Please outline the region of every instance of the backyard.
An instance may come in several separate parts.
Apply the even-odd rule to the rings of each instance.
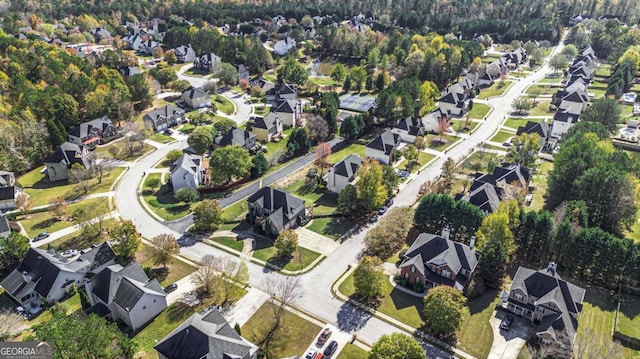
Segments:
[[[311,208],[312,214],[319,215],[331,214],[335,212],[337,205],[337,194],[330,192],[319,187],[314,179],[302,179],[292,183],[284,188],[284,190],[305,201],[305,208]]]
[[[361,158],[365,158],[365,145],[357,144],[354,143],[338,151],[334,152],[327,158],[327,162],[332,165],[337,163],[351,154],[358,154]]]
[[[144,269],[146,267],[152,268],[152,272],[154,276],[160,283],[163,287],[173,283],[182,278],[194,272],[197,268],[179,259],[174,259],[171,263],[167,264],[167,269],[154,263],[152,256],[151,249],[148,245],[143,244],[136,253],[136,259]]]
[[[81,230],[47,243],[50,246],[58,252],[70,249],[74,249],[79,250],[89,248],[95,244],[100,244],[110,239],[109,234],[104,231],[97,235],[91,235],[83,234]],[[103,228],[107,229],[113,227],[115,222],[112,218],[103,222]]]
[[[154,178],[161,179],[161,173],[150,173],[145,180],[145,189],[143,192],[143,200],[147,203],[149,208],[157,215],[162,218],[169,221],[179,219],[187,215],[190,211],[190,205],[187,203],[181,202],[175,199],[171,185],[167,183],[156,188],[151,189],[147,184],[149,180]]]
[[[535,188],[533,192],[533,199],[531,204],[529,207],[530,210],[541,210],[544,205],[544,196],[547,190],[547,182],[549,173],[553,170],[553,162],[542,160],[540,160],[540,163],[534,173],[533,177],[531,181],[531,185]]]
[[[54,218],[52,214],[48,212],[33,213],[19,219],[19,221],[22,225],[27,233],[28,237],[32,238],[39,233],[44,232],[54,232],[71,226],[77,224],[71,217],[74,211],[92,207],[105,200],[101,198],[94,199],[90,199],[67,205],[65,218],[60,219]]]

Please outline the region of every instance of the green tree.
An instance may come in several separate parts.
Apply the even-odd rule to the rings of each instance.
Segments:
[[[358,120],[358,116],[350,116],[345,118],[342,123],[340,129],[340,135],[344,138],[348,140],[353,140],[359,137],[363,130],[364,123],[360,123]]]
[[[343,85],[343,91],[346,92],[350,91],[352,88],[352,79],[350,75],[346,75],[345,78]]]
[[[340,63],[338,63],[334,69],[331,74],[331,78],[335,81],[337,82],[341,82],[343,81],[345,77],[345,73],[344,66]]]
[[[569,59],[573,59],[578,55],[578,51],[575,45],[571,44],[568,44],[562,49],[561,54],[565,56]]]
[[[363,162],[358,171],[359,180],[356,184],[358,197],[358,201],[361,206],[361,211],[365,213],[370,212],[382,206],[385,202],[387,198],[387,192],[382,182],[383,176],[383,170],[381,164],[375,160],[368,159]]]
[[[187,142],[192,149],[198,154],[203,154],[210,149],[214,142],[213,136],[210,129],[206,127],[197,127],[190,133]]]
[[[298,248],[298,235],[294,230],[288,229],[281,232],[276,239],[273,246],[277,249],[277,256],[283,258],[290,257],[294,251]]]
[[[353,275],[353,280],[356,293],[360,296],[367,299],[377,297],[382,295],[385,276],[380,267],[382,263],[380,259],[375,257],[364,257],[360,262]]]
[[[542,88],[538,86],[531,86],[527,91],[533,102],[532,105],[536,105],[537,101],[536,101],[539,96],[543,94],[544,91],[543,88]]]
[[[531,134],[523,133],[520,135],[515,137],[512,142],[512,146],[508,147],[507,158],[511,163],[516,163],[528,168],[532,168],[534,165],[541,147],[539,134],[535,133]]]
[[[187,203],[192,203],[197,201],[201,198],[200,197],[198,190],[195,189],[190,187],[185,187],[180,189],[174,193],[174,197],[179,201]]]
[[[427,326],[432,333],[439,336],[446,336],[453,335],[460,326],[465,314],[465,307],[466,299],[460,291],[449,286],[441,285],[429,290],[425,298],[424,315]]]
[[[220,66],[218,70],[213,75],[218,78],[223,85],[232,86],[237,85],[238,81],[238,73],[236,68],[234,65],[224,62]]]
[[[484,216],[481,210],[476,206],[466,201],[456,200],[447,194],[432,194],[423,196],[414,214],[414,222],[416,229],[422,232],[438,234],[448,224],[450,231],[450,238],[460,242],[468,243],[471,237],[481,225]]]
[[[413,220],[413,210],[409,207],[395,207],[388,211],[387,215],[380,220],[379,224],[367,233],[364,238],[365,252],[369,255],[385,260],[389,258],[401,249],[405,243],[408,233],[411,228]]]
[[[278,71],[278,76],[287,83],[291,83],[299,85],[305,84],[307,80],[309,75],[308,71],[297,62],[294,58],[290,58]]]
[[[177,80],[172,83],[171,88],[173,91],[177,92],[181,92],[181,93],[187,90],[191,85],[191,83],[187,80]]]
[[[403,151],[403,155],[410,165],[417,161],[419,156],[419,152],[417,148],[413,145],[408,145]]]
[[[217,134],[221,134],[223,135],[227,134],[230,130],[236,127],[236,123],[232,120],[227,118],[223,118],[218,120],[213,124],[213,127]]]
[[[110,229],[110,234],[113,241],[113,248],[120,261],[124,263],[129,263],[133,260],[141,242],[140,235],[132,221],[128,220],[121,220]]]
[[[559,54],[552,57],[549,62],[549,66],[554,70],[554,73],[558,73],[557,72],[565,69],[568,65],[568,61],[566,57],[566,56]]]
[[[410,336],[400,333],[394,333],[381,336],[373,345],[368,359],[427,359],[425,352],[420,343]]]
[[[251,157],[248,151],[239,145],[220,147],[212,153],[210,159],[210,167],[216,170],[211,172],[211,178],[215,183],[224,184],[230,183],[234,179],[238,179],[243,178],[250,174],[250,172],[252,165]]]
[[[251,178],[258,178],[265,174],[269,168],[269,163],[268,161],[262,152],[261,152],[253,156],[251,160],[252,164],[251,171]]]
[[[184,153],[180,150],[174,150],[172,151],[171,151],[167,154],[166,159],[168,162],[172,163],[179,159]]]
[[[378,90],[381,91],[383,90],[388,82],[387,80],[388,74],[384,71],[379,73],[376,79],[375,85]]]
[[[357,189],[354,185],[348,184],[338,195],[338,200],[337,212],[344,216],[349,217],[356,217],[361,214],[361,207],[359,204]]]
[[[160,235],[153,237],[150,242],[154,245],[150,246],[151,252],[151,257],[154,263],[163,265],[166,269],[166,265],[172,262],[174,258],[179,252],[180,248],[174,236],[169,234],[160,234]]]
[[[177,56],[176,55],[173,49],[169,49],[171,50],[167,50],[164,54],[164,60],[170,65],[172,65],[178,62]]]
[[[419,96],[421,107],[420,106],[419,116],[423,116],[432,111],[435,107],[435,103],[436,99],[440,97],[440,92],[436,84],[430,81],[424,81],[420,88],[420,96]]]
[[[532,108],[532,103],[524,96],[519,96],[513,100],[512,105],[515,110],[517,110],[518,114],[521,115]]]
[[[594,122],[602,124],[605,128],[611,132],[614,132],[621,121],[622,108],[615,100],[605,97],[603,97],[592,101],[589,107],[584,111],[580,117],[581,120],[585,121]]]
[[[213,199],[205,199],[194,205],[193,210],[194,229],[197,231],[210,231],[214,230],[223,222],[222,211],[217,200]]]
[[[367,58],[367,65],[373,68],[375,68],[380,60],[380,50],[376,47],[371,50]]]
[[[174,81],[178,79],[175,69],[172,67],[161,67],[160,65],[150,72],[153,77],[163,86],[166,86],[170,82]]]
[[[29,239],[18,232],[10,232],[9,236],[4,237],[0,237],[0,276],[4,277],[11,271],[15,269],[24,258],[29,248]]]
[[[126,81],[128,89],[131,96],[131,100],[134,104],[134,108],[139,111],[147,108],[151,105],[154,98],[152,91],[151,84],[149,80],[142,74],[135,74],[135,75],[128,77]]]
[[[55,358],[75,358],[79,357],[112,359],[133,358],[137,350],[137,344],[118,329],[117,324],[108,322],[104,319],[94,315],[85,316],[81,315],[67,315],[64,310],[55,308],[51,309],[52,318],[34,327],[34,334],[30,340],[45,341],[51,344]]]
[[[515,252],[516,248],[513,234],[510,228],[509,215],[505,210],[500,210],[505,207],[501,205],[497,211],[484,218],[481,226],[477,233],[478,242],[477,247],[483,254],[478,267],[477,274],[483,281],[486,286],[493,288],[499,288],[502,283],[510,257]]]
[[[287,143],[287,150],[291,152],[295,156],[301,155],[305,154],[309,152],[311,146],[309,138],[307,132],[304,128],[296,127],[292,131]]]

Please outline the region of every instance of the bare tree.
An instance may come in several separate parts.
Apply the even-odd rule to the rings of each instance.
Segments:
[[[248,282],[249,278],[248,267],[244,261],[236,261],[235,259],[228,257],[222,257],[218,263],[218,270],[220,273],[221,280],[219,282],[218,288],[221,292],[222,305],[224,304],[236,293],[239,288],[239,284],[244,285]]]
[[[19,192],[17,196],[16,197],[16,206],[20,212],[22,216],[26,216],[29,212],[30,210],[33,206],[33,202],[29,195],[27,193],[23,192]]]
[[[117,155],[119,151],[120,148],[117,146],[113,146],[109,147],[108,151],[111,155],[113,159],[117,159]]]
[[[274,326],[274,330],[280,327],[282,317],[287,306],[291,306],[302,293],[301,292],[300,277],[269,277],[266,284],[268,293],[271,297],[273,312],[275,321]]]
[[[13,335],[20,331],[25,325],[24,319],[19,315],[8,310],[0,311],[0,342],[5,341]]]
[[[589,328],[576,336],[573,347],[573,358],[578,359],[597,359],[601,358],[614,359],[623,358],[623,354],[621,345],[615,342],[608,336],[596,332]],[[547,353],[554,357],[554,353]]]
[[[218,282],[219,275],[218,268],[220,268],[220,259],[212,255],[205,255],[202,259],[200,263],[200,269],[193,273],[192,282],[206,295],[211,295],[215,292],[215,287]]]
[[[67,208],[67,203],[64,198],[60,197],[55,197],[50,199],[48,209],[51,214],[59,219],[64,216],[65,213]]]
[[[321,142],[323,143],[319,143],[315,151],[315,164],[319,167],[320,171],[320,178],[322,179],[324,172],[324,170],[327,165],[328,158],[331,154],[332,150],[330,145],[325,142]]]
[[[89,188],[89,182],[92,177],[92,172],[83,165],[76,163],[71,168],[69,171],[69,177],[72,183],[77,183],[81,189],[84,193],[88,192]]]
[[[91,167],[90,168],[91,173],[95,176],[99,184],[102,183],[102,180],[105,174],[105,173],[109,173],[114,166],[111,162],[108,162],[103,159],[95,159],[92,163]]]
[[[123,141],[128,152],[130,157],[136,152],[142,149],[142,144],[138,149],[137,145],[144,140],[143,127],[140,123],[136,122],[126,122],[124,126],[124,137]]]
[[[174,236],[170,234],[161,234],[155,237],[150,241],[155,245],[150,247],[151,249],[151,255],[153,260],[155,264],[162,264],[165,269],[167,265],[173,261],[173,256],[179,253],[179,246]]]

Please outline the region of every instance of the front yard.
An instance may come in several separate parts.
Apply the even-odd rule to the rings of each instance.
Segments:
[[[540,122],[543,120],[539,118],[531,118],[533,119],[527,118],[508,118],[503,125],[503,127],[508,127],[513,129],[516,130],[521,126],[525,126],[528,122]]]
[[[480,94],[476,97],[479,99],[486,99],[491,97],[500,96],[504,94],[511,84],[511,81],[496,81],[493,85],[487,88],[481,90]],[[475,109],[476,104],[474,104]]]
[[[470,314],[465,318],[460,328],[457,332],[457,337],[459,342],[458,347],[468,353],[478,358],[487,358],[489,354],[493,341],[493,332],[490,325],[489,320],[499,301],[498,291],[492,290],[488,290],[484,294],[476,298],[468,300],[467,305]]]
[[[53,232],[78,224],[70,218],[76,210],[88,208],[95,206],[99,203],[105,201],[105,198],[96,198],[73,203],[67,206],[65,218],[61,219],[54,218],[52,214],[48,212],[43,212],[30,214],[25,217],[23,216],[19,221],[22,225],[30,238],[32,238],[39,233],[44,232]]]
[[[228,115],[232,115],[236,111],[235,106],[231,101],[225,97],[220,95],[214,94],[215,95],[211,95],[212,103],[213,104],[215,104],[216,108],[220,111]]]
[[[186,203],[176,200],[173,194],[173,190],[170,184],[166,183],[153,191],[145,186],[143,193],[143,198],[153,212],[162,218],[169,221],[179,219],[187,215],[190,210],[190,205]],[[161,173],[151,173],[145,178],[145,183],[150,179],[154,178],[161,179]]]
[[[474,103],[472,108],[469,112],[470,117],[474,119],[484,119],[485,116],[491,111],[491,107],[489,105],[481,103]]]
[[[336,240],[354,226],[354,222],[345,218],[339,217],[325,217],[321,218],[315,218],[305,227],[312,231],[330,238]]]
[[[337,205],[337,194],[333,193],[321,188],[319,188],[314,180],[302,179],[292,183],[283,189],[297,197],[305,201],[305,207],[309,208],[311,207],[312,214],[317,215],[331,214],[335,212]]]
[[[163,287],[164,286],[171,284],[184,277],[194,272],[197,268],[181,260],[173,259],[172,263],[168,264],[166,269],[160,266],[155,264],[152,258],[151,248],[147,245],[143,244],[136,253],[136,259],[143,268],[147,267],[151,268],[154,275]]]
[[[358,154],[361,158],[365,158],[365,145],[357,144],[354,143],[338,151],[334,152],[327,158],[327,162],[332,165],[337,163],[351,154]]]
[[[133,161],[141,157],[155,148],[145,143],[143,143],[141,147],[138,143],[134,144],[134,148],[133,153],[128,149],[124,139],[112,142],[107,145],[97,147],[93,152],[100,158],[113,158],[118,160],[127,161]],[[116,148],[115,157],[112,153],[112,148]]]
[[[162,134],[164,133],[157,132],[155,133],[149,137],[149,141],[150,140],[161,143],[166,143],[171,142],[175,140],[173,137]]]
[[[512,137],[516,136],[515,135],[515,133],[512,133],[504,131],[500,131],[490,139],[490,141],[499,143],[503,143],[505,142]]]
[[[256,246],[253,252],[253,257],[257,259],[279,267],[289,271],[296,271],[301,270],[307,267],[320,256],[320,254],[300,246],[298,246],[298,250],[293,252],[290,258],[281,258],[277,256],[277,250],[271,241],[263,239],[256,239]]]
[[[343,348],[339,355],[336,359],[369,359],[369,352],[351,343],[347,343]]]

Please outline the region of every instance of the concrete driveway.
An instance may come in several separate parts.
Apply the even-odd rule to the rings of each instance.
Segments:
[[[526,342],[526,339],[533,334],[533,328],[528,320],[519,317],[514,315],[514,320],[509,331],[502,330],[499,326],[502,320],[507,314],[503,311],[494,311],[489,321],[494,335],[494,338],[488,359],[516,359],[520,351]]]
[[[301,358],[306,358],[308,353],[314,350],[322,353],[326,348],[330,342],[335,340],[338,344],[337,351],[330,357],[337,358],[342,350],[352,339],[352,334],[342,331],[333,325],[328,324],[323,327],[321,331],[317,333],[315,340],[310,345]],[[322,331],[327,327],[331,329],[332,333],[326,342],[322,345],[318,345],[318,339]]]
[[[334,250],[338,248],[340,244],[336,241],[330,238],[312,231],[304,227],[300,227],[295,230],[297,233],[300,246],[301,246],[314,251],[323,254],[321,255],[329,256]]]

